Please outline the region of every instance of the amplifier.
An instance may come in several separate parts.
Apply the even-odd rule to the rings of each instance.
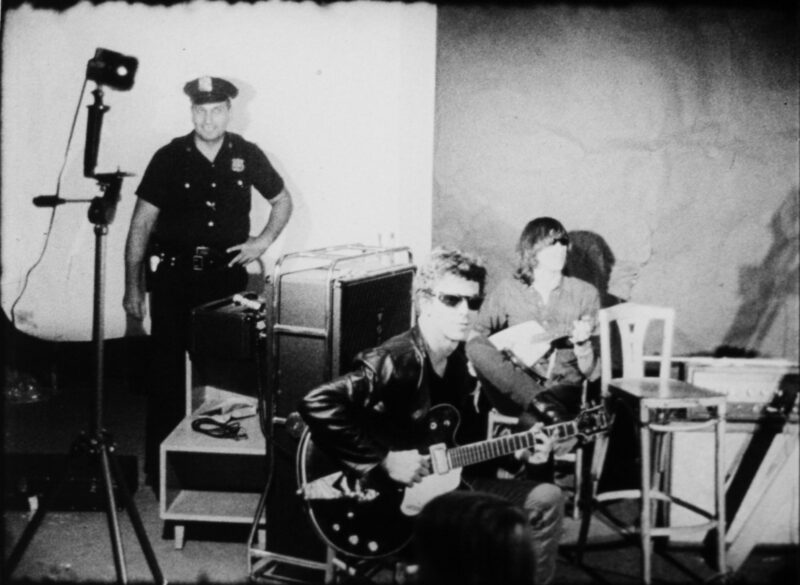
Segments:
[[[192,354],[222,359],[250,361],[255,358],[259,332],[265,329],[267,303],[252,292],[243,292],[235,295],[210,302],[195,308],[192,313],[190,350]]]
[[[798,401],[800,382],[797,365],[781,360],[720,358],[688,358],[686,362],[686,380],[695,385],[726,394],[727,402],[725,445],[726,497],[728,564],[735,569],[743,563],[749,552],[757,544],[798,544],[798,515],[785,513],[786,502],[798,501]],[[713,502],[713,467],[700,462],[713,460],[714,434],[710,429],[688,433],[678,433],[673,437],[670,468],[672,493],[702,508],[710,509]],[[697,514],[678,506],[669,509],[672,524],[693,524],[703,520]],[[683,543],[695,544],[703,540],[704,534],[681,536]]]
[[[800,384],[798,365],[782,360],[723,358],[718,359],[700,358],[687,358],[685,365],[685,380],[694,385],[725,394],[727,398],[726,419],[731,421],[754,422],[774,416],[789,417],[790,420],[798,421],[797,389]]]
[[[394,258],[395,253],[406,249],[384,249],[359,246],[341,246],[284,256],[269,287],[273,288],[273,311],[271,317],[271,388],[276,394],[276,416],[285,417],[294,412],[298,401],[311,389],[349,370],[358,352],[378,345],[389,338],[408,329],[412,322],[412,287],[415,268],[408,260],[399,261]]]
[[[194,309],[191,316],[190,341],[194,386],[224,388],[225,390],[248,396],[257,396],[259,388],[266,384],[266,344],[261,338],[265,337],[268,304],[254,293],[244,292],[207,303]],[[192,405],[192,410],[198,405],[193,397],[187,404]]]

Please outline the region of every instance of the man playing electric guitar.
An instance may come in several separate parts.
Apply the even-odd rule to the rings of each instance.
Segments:
[[[457,424],[456,442],[462,445],[486,439],[486,421],[478,412],[475,380],[469,373],[464,346],[483,299],[486,270],[475,257],[453,250],[436,250],[427,264],[419,267],[414,287],[418,323],[410,330],[358,356],[356,370],[310,391],[300,405],[300,413],[307,424],[314,445],[356,477],[375,476],[400,488],[415,486],[432,473],[431,455],[420,448],[420,425],[423,420],[432,432]],[[563,515],[563,501],[560,489],[553,484],[530,481],[498,479],[477,465],[464,468],[464,478],[472,489],[494,493],[513,502],[525,511],[533,529],[537,584],[545,585],[553,581]],[[457,410],[460,420],[427,418],[438,405],[451,405]],[[375,495],[359,487],[351,498],[368,502]],[[347,542],[356,544],[361,537],[356,529],[346,536]],[[525,446],[548,445],[549,441],[543,438]],[[346,530],[336,522],[331,531]],[[379,525],[384,519],[377,515],[372,520]],[[380,543],[368,543],[378,549]]]

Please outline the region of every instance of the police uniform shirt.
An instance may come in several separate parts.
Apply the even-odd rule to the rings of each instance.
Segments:
[[[258,146],[233,133],[226,133],[223,143],[213,163],[200,153],[194,142],[194,132],[175,139],[155,153],[146,170],[136,193],[142,199],[159,208],[159,215],[155,231],[155,240],[163,249],[173,253],[189,252],[196,246],[204,245],[222,251],[226,248],[244,242],[250,234],[251,187],[255,187],[262,196],[269,200],[280,194],[284,187],[283,180]]]

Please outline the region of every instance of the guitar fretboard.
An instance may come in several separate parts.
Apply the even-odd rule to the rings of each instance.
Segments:
[[[532,448],[535,444],[535,437],[537,433],[533,431],[527,431],[513,434],[453,448],[447,450],[447,457],[451,468],[464,467],[504,456],[513,453],[518,450]],[[575,420],[547,426],[539,431],[557,440],[568,438],[578,434],[578,426]]]

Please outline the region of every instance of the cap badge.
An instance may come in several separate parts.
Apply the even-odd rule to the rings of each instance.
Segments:
[[[243,172],[245,168],[244,160],[241,158],[233,158],[231,168],[233,172]]]
[[[213,88],[212,81],[211,77],[205,76],[198,79],[198,87],[199,91],[206,92],[211,92]]]

